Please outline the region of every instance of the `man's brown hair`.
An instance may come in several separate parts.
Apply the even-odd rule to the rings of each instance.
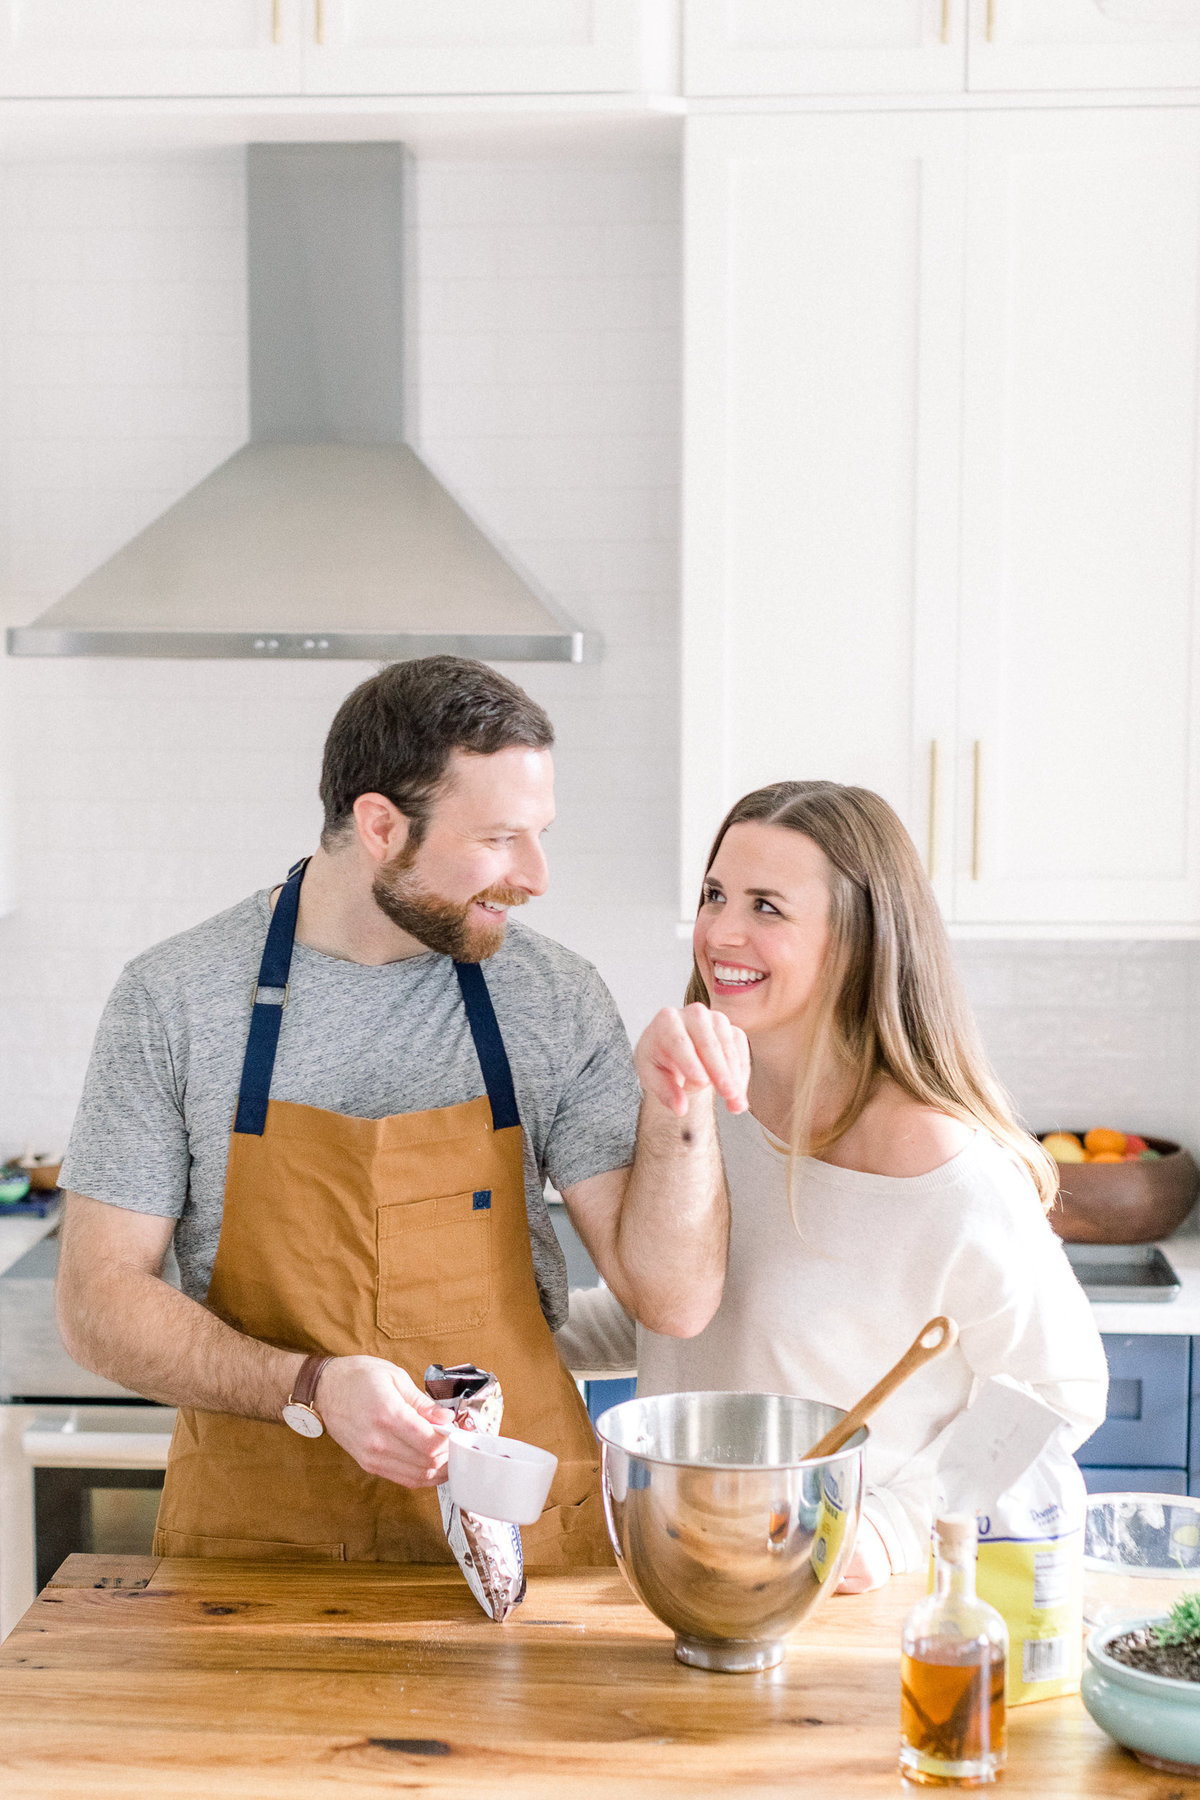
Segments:
[[[514,683],[482,662],[444,654],[391,664],[353,690],[339,708],[326,739],[319,792],[326,816],[321,841],[326,846],[344,830],[358,796],[380,792],[410,820],[410,849],[423,839],[433,803],[454,749],[489,755],[510,747],[550,748],[555,738],[547,713]]]

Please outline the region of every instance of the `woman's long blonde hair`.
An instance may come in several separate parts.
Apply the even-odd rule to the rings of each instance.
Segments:
[[[735,804],[721,824],[706,865],[706,877],[731,826],[748,821],[776,825],[802,833],[818,845],[830,863],[829,943],[816,992],[810,1054],[798,1070],[792,1117],[792,1155],[817,1154],[842,1137],[862,1114],[880,1075],[886,1075],[912,1099],[986,1132],[1012,1151],[1028,1171],[1044,1207],[1052,1206],[1058,1187],[1057,1168],[1040,1144],[1016,1123],[1009,1100],[989,1066],[958,979],[939,909],[912,841],[892,808],[873,791],[824,781],[780,782],[750,793]],[[817,1089],[831,1066],[843,1068],[853,1081],[849,1097],[836,1119],[817,1135],[811,1129]],[[694,964],[686,1000],[712,1004],[699,967]]]

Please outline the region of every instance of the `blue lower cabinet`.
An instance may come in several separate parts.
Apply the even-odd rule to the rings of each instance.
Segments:
[[[1107,1419],[1075,1453],[1082,1468],[1186,1471],[1189,1466],[1189,1418],[1191,1391],[1191,1337],[1184,1336],[1135,1335],[1127,1336],[1105,1335],[1103,1341],[1110,1373]]]
[[[1108,1467],[1080,1466],[1089,1494],[1130,1492],[1172,1495],[1186,1495],[1188,1491],[1187,1471],[1183,1469]]]
[[[1191,1418],[1188,1461],[1189,1477],[1189,1493],[1200,1494],[1200,1337],[1192,1337]]]
[[[615,1379],[593,1380],[586,1382],[586,1402],[589,1415],[594,1423],[604,1411],[613,1406],[635,1397],[636,1389],[636,1377]]]

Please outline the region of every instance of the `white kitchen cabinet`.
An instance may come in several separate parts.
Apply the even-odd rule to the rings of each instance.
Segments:
[[[989,114],[971,119],[966,273],[961,654],[959,749],[964,777],[953,912],[960,921],[1200,922],[1200,775],[1196,655],[1197,387],[1200,334],[1200,111],[1171,110]],[[975,743],[980,744],[977,805],[974,790]]]
[[[964,84],[967,0],[684,0],[684,90],[691,95],[752,95],[961,91]]]
[[[688,120],[686,143],[682,905],[691,917],[710,839],[729,802],[753,787],[784,778],[826,777],[875,787],[895,804],[927,854],[931,835],[931,747],[943,747],[934,827],[952,811],[958,452],[965,119],[953,114],[712,117]],[[950,876],[944,849],[938,877]]]
[[[461,95],[631,92],[677,86],[677,0],[0,0],[0,96],[355,95]]]
[[[748,788],[785,777],[828,777],[875,787],[896,805],[933,871],[945,914],[965,928],[1193,929],[1200,925],[1200,696],[1194,633],[1200,304],[1200,109],[690,120],[687,143],[684,567],[683,901],[689,915],[710,835],[726,805]]]
[[[239,95],[295,93],[300,86],[303,9],[312,0],[0,0],[0,95],[10,97]]]
[[[309,94],[458,94],[632,92],[675,83],[674,8],[662,0],[487,0],[307,0],[315,9],[305,53],[304,88]]]
[[[1195,0],[972,0],[968,52],[968,86],[974,90],[1173,89],[1200,86],[1200,7]]]

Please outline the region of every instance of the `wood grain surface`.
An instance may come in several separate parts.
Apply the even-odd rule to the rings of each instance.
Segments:
[[[628,1794],[701,1800],[751,1793],[757,1797],[916,1795],[897,1775],[898,1648],[902,1616],[923,1585],[919,1577],[896,1579],[879,1594],[833,1598],[793,1639],[783,1666],[765,1675],[730,1676],[685,1668],[673,1660],[671,1635],[636,1600],[613,1569],[531,1578],[527,1600],[503,1628],[485,1619],[456,1569],[374,1565],[302,1565],[72,1556],[0,1648],[0,1792],[6,1800],[189,1796],[189,1800],[356,1800],[401,1794],[579,1800]],[[1110,1743],[1072,1697],[1017,1709],[1010,1716],[1010,1763],[999,1794],[1011,1800],[1066,1795],[1108,1800],[1200,1800],[1200,1782],[1150,1772]]]

